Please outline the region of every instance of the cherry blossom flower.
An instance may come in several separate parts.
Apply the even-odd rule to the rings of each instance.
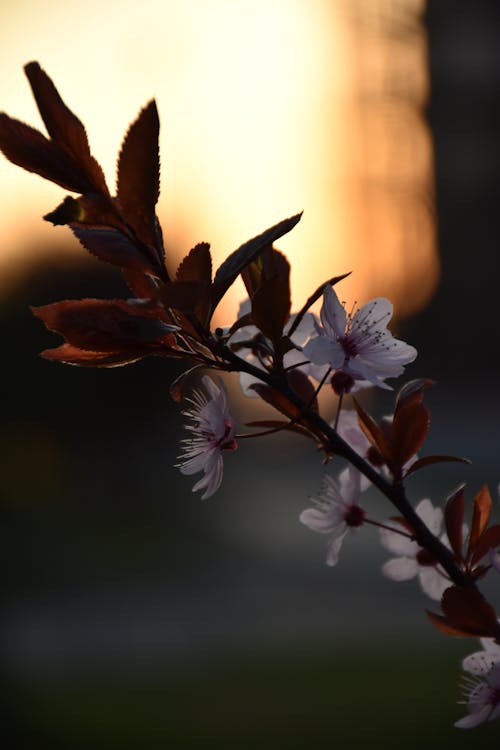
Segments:
[[[363,524],[365,517],[365,512],[358,504],[360,492],[360,472],[350,466],[340,474],[337,480],[326,474],[318,497],[312,498],[316,506],[305,510],[301,514],[299,520],[310,529],[319,533],[330,534],[331,538],[328,544],[326,561],[328,566],[333,566],[337,564],[342,543],[349,529],[354,530]]]
[[[428,553],[414,541],[398,533],[384,529],[380,529],[380,541],[385,548],[397,556],[388,560],[382,567],[382,571],[385,576],[395,581],[406,581],[418,576],[421,589],[432,599],[439,602],[446,588],[450,587],[450,581],[445,572]],[[434,507],[429,499],[422,499],[415,508],[417,513],[434,535],[440,535],[443,517],[442,509]],[[441,541],[447,545],[447,537],[443,534]]]
[[[474,652],[463,659],[462,664],[463,670],[473,677],[464,678],[463,686],[465,691],[468,715],[455,723],[458,728],[471,728],[486,720],[491,720],[500,717],[500,645],[492,638],[483,637],[479,639],[482,646],[482,650]]]
[[[457,728],[472,728],[485,721],[490,721],[500,717],[500,646],[494,643],[495,649],[487,648],[482,652],[478,652],[464,659],[463,668],[472,676],[463,678],[463,686],[465,693],[468,715],[454,723]]]
[[[296,348],[292,348],[284,355],[283,364],[285,368],[296,367],[306,374],[319,381],[328,370],[327,366],[317,366],[310,362],[301,349],[315,332],[317,325],[317,317],[311,313],[306,313],[292,335],[291,340]],[[244,359],[260,369],[264,369],[267,362],[257,355],[253,350],[250,342],[257,337],[265,350],[266,343],[271,354],[271,345],[255,325],[247,325],[240,328],[232,335],[230,340],[232,346],[237,345],[237,354]],[[245,396],[256,397],[257,393],[251,386],[259,380],[249,373],[240,372],[239,379],[241,387]],[[251,312],[251,304],[249,298],[239,305],[238,319]],[[284,329],[285,336],[298,316],[294,313],[290,317]]]
[[[316,365],[329,365],[341,379],[345,391],[351,390],[356,381],[365,381],[383,388],[391,389],[383,380],[401,375],[404,370],[404,366],[413,361],[418,354],[415,348],[394,338],[387,328],[393,312],[392,304],[386,299],[378,297],[354,312],[347,313],[332,287],[328,285],[324,289],[323,303],[320,313],[322,327],[317,327],[317,336],[311,338],[304,347],[304,354]]]
[[[202,499],[206,499],[215,493],[221,484],[223,473],[223,465],[222,450],[234,451],[237,447],[234,423],[228,408],[226,388],[221,380],[218,385],[208,376],[203,376],[202,383],[209,396],[200,390],[195,390],[190,400],[191,408],[182,413],[193,422],[185,426],[193,435],[181,441],[183,453],[178,457],[181,463],[177,464],[182,474],[189,475],[202,471],[204,475],[193,487],[193,491],[205,490]]]

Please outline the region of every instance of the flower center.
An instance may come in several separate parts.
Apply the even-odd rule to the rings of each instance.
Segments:
[[[340,342],[346,356],[347,357],[355,357],[358,352],[357,342],[355,336],[348,333],[348,334],[341,338]]]
[[[354,504],[349,507],[344,517],[344,520],[347,526],[352,527],[357,527],[361,526],[364,522],[366,514],[364,510],[359,506]]]
[[[233,451],[237,449],[237,441],[233,437],[229,438],[232,432],[233,426],[231,420],[225,420],[224,424],[225,428],[223,436],[218,440],[216,445],[220,450],[224,450]]]
[[[432,566],[436,564],[436,560],[428,551],[424,549],[420,549],[417,553],[416,558],[417,561],[420,566]]]

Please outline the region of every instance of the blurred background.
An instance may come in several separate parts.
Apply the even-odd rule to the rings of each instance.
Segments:
[[[59,342],[32,317],[28,307],[65,298],[127,296],[118,272],[87,255],[65,228],[53,228],[40,218],[62,201],[63,190],[0,160],[0,307],[4,333],[3,418],[0,436],[3,597],[0,643],[3,732],[8,748],[94,749],[236,747],[308,748],[347,741],[355,748],[377,739],[388,748],[420,747],[424,741],[460,749],[498,737],[498,722],[467,734],[450,726],[462,713],[458,683],[460,661],[477,643],[447,639],[432,629],[422,610],[431,605],[414,583],[397,584],[382,578],[379,570],[386,556],[369,529],[347,540],[337,569],[324,566],[325,540],[298,524],[298,516],[320,485],[322,466],[312,446],[284,437],[245,442],[227,458],[223,488],[206,503],[191,493],[192,483],[174,468],[183,421],[167,392],[179,365],[152,361],[112,370],[81,370],[40,360],[38,352]],[[42,126],[21,67],[35,58],[53,78],[63,98],[86,125],[92,149],[113,187],[116,155],[127,126],[150,98],[156,97],[161,119],[162,190],[158,207],[171,270],[198,241],[210,241],[217,266],[238,245],[285,217],[304,209],[301,223],[277,245],[291,259],[294,309],[327,277],[352,270],[339,295],[351,303],[384,294],[395,302],[397,335],[420,349],[407,377],[429,376],[438,381],[428,398],[434,423],[425,451],[468,456],[474,463],[430,468],[413,479],[408,490],[415,501],[428,495],[438,504],[463,480],[470,496],[487,481],[497,504],[499,423],[496,295],[499,233],[500,7],[494,0],[194,0],[73,2],[3,2],[0,31],[0,109],[37,127]],[[239,423],[258,416],[258,403],[240,398],[237,383],[228,382]],[[215,321],[222,326],[233,321],[244,288],[236,284]],[[392,395],[369,393],[365,401],[376,415],[389,411]],[[371,514],[384,519],[391,510],[373,492],[367,499]],[[488,590],[499,603],[493,580]]]

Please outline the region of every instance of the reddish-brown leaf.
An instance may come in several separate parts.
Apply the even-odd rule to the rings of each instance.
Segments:
[[[252,318],[255,325],[273,342],[275,350],[282,336],[284,327],[289,317],[291,302],[289,279],[289,267],[288,262],[286,273],[277,274],[263,282],[252,298]]]
[[[52,81],[37,62],[29,62],[24,69],[29,81],[40,113],[50,136],[72,159],[77,169],[88,180],[94,191],[108,193],[103,173],[101,168],[90,152],[86,132],[82,123],[64,103]]]
[[[369,441],[378,451],[384,460],[388,465],[392,465],[392,453],[391,448],[383,432],[372,417],[365,411],[357,399],[353,398],[353,402],[357,411],[359,426]]]
[[[410,398],[399,404],[396,409],[391,428],[391,435],[390,439],[392,450],[392,470],[399,474],[409,459],[417,453],[427,436],[430,423],[430,414],[423,404],[418,402],[417,394],[413,394]]]
[[[0,112],[0,149],[6,158],[13,163],[30,172],[36,173],[42,177],[55,183],[67,190],[79,193],[84,193],[94,189],[93,183],[76,167],[72,158],[59,144],[48,139],[37,130]]]
[[[263,249],[261,253],[244,268],[241,273],[241,277],[244,283],[250,301],[261,285],[264,277],[264,258],[268,258],[269,254],[272,254],[273,250],[272,244]]]
[[[123,142],[118,161],[117,190],[118,199],[125,219],[142,242],[159,248],[155,211],[155,207],[159,196],[160,182],[160,169],[158,145],[159,129],[159,118],[154,99],[145,106],[130,127]]]
[[[71,229],[84,248],[101,260],[122,268],[141,273],[147,273],[158,278],[162,278],[163,269],[154,253],[153,248],[144,245],[138,246],[131,241],[129,237],[117,230],[105,227],[88,227],[78,224],[72,224]]]
[[[488,525],[491,512],[492,502],[488,487],[484,484],[481,489],[476,494],[474,500],[473,511],[467,556],[469,559],[474,552],[479,539]]]
[[[458,561],[462,561],[463,533],[463,526],[465,499],[464,496],[464,485],[462,485],[448,498],[445,510],[445,522],[446,532],[452,549]]]
[[[189,281],[176,281],[166,284],[162,290],[161,295],[162,300],[165,306],[186,312],[194,312],[207,296],[209,292],[209,287],[207,283],[200,281]]]
[[[146,349],[142,350],[110,352],[97,352],[81,349],[68,343],[66,343],[58,347],[41,351],[41,356],[45,359],[56,362],[66,364],[83,367],[98,367],[111,368],[130,364],[152,354],[151,350]]]
[[[395,413],[397,413],[398,409],[406,405],[412,404],[422,403],[423,399],[423,391],[434,384],[433,380],[426,378],[419,378],[408,382],[402,386],[398,393],[396,398]]]
[[[210,285],[211,281],[212,266],[209,243],[203,242],[196,245],[181,262],[176,273],[176,279],[180,281],[200,281]]]
[[[426,613],[433,625],[440,631],[447,635],[455,637],[470,637],[475,634],[471,633],[467,630],[459,628],[450,624],[446,618],[426,609]]]
[[[226,292],[242,271],[252,260],[268,246],[292,229],[298,222],[303,214],[298,214],[280,222],[242,245],[235,251],[228,256],[218,269],[215,275],[211,293],[210,316]]]
[[[405,473],[405,477],[421,469],[433,464],[445,462],[458,462],[467,464],[471,463],[469,459],[459,457],[444,455],[430,455],[428,456],[424,456],[418,459],[413,463],[411,465]]]
[[[314,411],[318,411],[318,404],[315,387],[306,375],[298,369],[292,369],[287,372],[287,379],[291,387],[307,406]]]
[[[139,299],[158,299],[161,295],[161,284],[159,288],[156,280],[151,277],[148,273],[136,272],[122,267],[122,274],[127,285],[134,296]]]
[[[494,549],[500,547],[500,525],[495,524],[485,530],[479,539],[474,549],[474,551],[471,557],[471,563],[475,565],[488,553],[490,549]]]
[[[138,346],[145,349],[149,346],[159,346],[164,343],[169,344],[172,340],[172,327],[159,318],[157,309],[122,300],[82,299],[84,300],[68,300],[31,308],[34,314],[44,322],[47,328],[64,336],[70,345],[93,352],[102,352],[133,351]]]
[[[495,635],[498,629],[497,617],[494,609],[480,592],[474,588],[465,588],[453,586],[445,590],[441,603],[446,622],[450,626],[461,630],[470,635],[481,637],[490,637]]]

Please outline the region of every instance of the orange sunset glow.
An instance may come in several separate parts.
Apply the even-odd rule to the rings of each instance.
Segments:
[[[113,187],[116,157],[125,130],[145,103],[155,97],[161,118],[162,184],[158,210],[172,269],[196,242],[210,241],[215,265],[246,240],[288,216],[304,210],[300,224],[277,244],[291,261],[294,309],[327,277],[349,271],[354,273],[342,284],[341,297],[361,301],[378,294],[392,297],[398,315],[409,315],[423,306],[435,289],[439,272],[434,240],[432,143],[421,111],[427,97],[426,44],[420,18],[425,4],[420,0],[397,3],[332,0],[177,0],[111,1],[105,5],[92,0],[82,4],[52,0],[42,4],[27,0],[22,3],[5,2],[0,33],[0,108],[17,118],[43,129],[22,68],[29,60],[38,60],[57,85],[61,95],[86,126],[92,150]],[[62,201],[61,189],[0,160],[0,291],[37,258],[37,247],[69,248],[64,252],[80,252],[65,228],[53,228],[39,218]],[[239,283],[229,295],[215,323],[227,323],[234,316],[244,291]]]

